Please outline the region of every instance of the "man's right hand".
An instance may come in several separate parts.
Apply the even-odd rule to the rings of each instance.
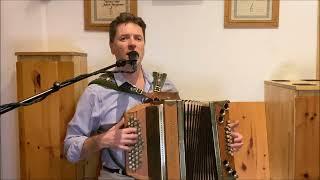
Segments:
[[[117,148],[128,151],[131,150],[133,144],[134,145],[137,141],[138,137],[136,128],[122,128],[124,124],[124,118],[122,118],[120,122],[113,126],[112,128],[105,132],[99,135],[98,136],[96,140],[97,140],[99,145],[99,149],[108,148]]]

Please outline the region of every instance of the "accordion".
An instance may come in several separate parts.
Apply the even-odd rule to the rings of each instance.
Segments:
[[[234,166],[233,152],[229,145],[233,140],[231,133],[230,123],[228,116],[229,101],[209,102],[202,102],[182,100],[165,100],[160,102],[141,104],[131,109],[125,113],[125,127],[136,127],[138,134],[138,141],[130,151],[126,153],[126,171],[128,175],[138,179],[159,179],[163,180],[170,179],[189,179],[196,180],[201,179],[205,180],[234,179],[238,176]]]

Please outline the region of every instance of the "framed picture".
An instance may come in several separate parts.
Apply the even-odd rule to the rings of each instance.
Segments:
[[[277,28],[279,23],[279,0],[225,0],[224,23],[224,28]]]
[[[84,18],[85,30],[94,31],[109,31],[109,27],[112,20],[116,17],[122,12],[129,12],[135,15],[137,15],[137,0],[84,0]]]

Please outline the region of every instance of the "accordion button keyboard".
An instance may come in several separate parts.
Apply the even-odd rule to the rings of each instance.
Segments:
[[[133,127],[137,129],[138,139],[136,145],[135,143],[133,147],[130,152],[129,150],[128,157],[129,169],[133,171],[134,172],[141,166],[141,162],[143,146],[144,140],[143,142],[142,135],[142,129],[140,123],[138,119],[134,117],[130,117],[128,121],[128,125],[129,127]]]

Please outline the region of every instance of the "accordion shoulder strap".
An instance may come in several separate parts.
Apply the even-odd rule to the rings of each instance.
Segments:
[[[166,73],[154,72],[153,73],[153,91],[156,92],[161,92],[161,90],[164,85],[167,75]]]
[[[90,82],[89,85],[92,84],[97,84],[101,86],[106,88],[111,89],[118,91],[134,94],[140,95],[144,94],[143,90],[133,86],[130,83],[126,82],[120,86],[118,86],[115,80],[114,75],[112,72],[107,72],[103,74],[96,79]],[[153,79],[154,77],[153,84],[153,91],[156,92],[161,92],[161,90],[164,85],[167,75],[166,73],[153,72]]]
[[[107,72],[99,76],[99,78],[95,79],[89,83],[89,85],[94,84],[100,85],[100,86],[111,89],[118,90],[119,87],[118,87],[114,78],[114,74],[110,72]]]

